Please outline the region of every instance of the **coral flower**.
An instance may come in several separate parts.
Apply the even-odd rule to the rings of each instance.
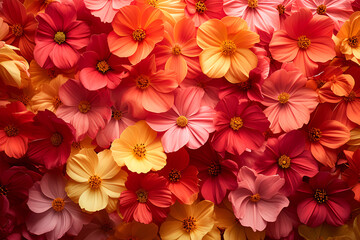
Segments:
[[[152,222],[158,223],[162,221],[166,218],[168,210],[172,203],[170,190],[167,187],[165,178],[155,173],[141,174],[131,173],[128,178],[125,184],[127,190],[123,191],[120,196],[119,203],[119,210],[126,222],[134,220],[141,223],[148,224]]]
[[[73,202],[66,194],[65,190],[65,179],[61,174],[52,172],[53,173],[48,173],[43,176],[40,182],[36,182],[29,191],[29,198],[28,205],[31,211],[26,222],[29,231],[37,235],[45,234],[47,239],[59,239],[66,233],[74,235],[78,234],[82,228],[84,224],[88,223],[90,219],[90,216],[83,212],[81,210],[78,205]]]
[[[96,136],[98,130],[104,128],[111,117],[111,108],[110,110],[111,103],[108,91],[104,89],[97,91],[90,91],[86,89],[77,81],[70,79],[59,88],[59,96],[62,103],[57,110],[57,116],[69,123],[76,129],[76,137],[77,141],[83,139],[88,134],[93,140]]]
[[[301,222],[311,227],[315,227],[325,222],[334,226],[339,226],[345,224],[348,219],[349,219],[351,210],[350,202],[353,198],[354,194],[343,180],[338,179],[327,172],[319,172],[318,174],[309,180],[309,183],[303,183],[298,189],[298,193],[297,198],[299,202],[297,206],[297,212]]]
[[[255,33],[248,30],[247,24],[243,19],[236,17],[231,17],[227,16],[220,20],[216,19],[210,19],[199,27],[197,34],[197,42],[199,47],[203,49],[199,59],[201,68],[204,74],[211,78],[216,78],[225,77],[229,82],[234,83],[245,81],[249,76],[249,72],[257,66],[258,61],[256,55],[249,49],[259,42],[259,36]]]
[[[159,114],[149,114],[146,120],[151,128],[158,132],[165,132],[161,139],[165,152],[174,152],[186,145],[188,147],[192,149],[196,149],[202,146],[209,138],[209,134],[215,130],[214,128],[213,119],[215,115],[215,111],[211,108],[207,106],[201,106],[201,101],[204,92],[199,91],[195,88],[189,88],[185,89],[179,89],[176,94],[174,106],[167,112]]]
[[[140,8],[137,6],[132,5],[121,8],[113,20],[112,25],[114,30],[108,36],[108,44],[111,52],[119,57],[127,57],[132,64],[136,64],[147,57],[154,48],[155,44],[159,42],[163,39],[164,32],[164,28],[161,11],[152,7]]]
[[[251,30],[255,31],[258,29],[269,32],[274,29],[278,29],[280,25],[279,13],[277,7],[281,2],[281,0],[247,0],[224,0],[224,5],[223,7],[226,14],[230,16],[241,17],[249,24]]]
[[[35,44],[34,38],[37,27],[37,23],[32,13],[27,13],[27,12],[24,6],[20,1],[16,0],[4,0],[0,12],[0,16],[9,26],[9,31],[7,35],[2,40],[6,41],[6,43],[19,47],[21,53],[26,59],[30,61],[33,57],[33,52]]]
[[[269,127],[270,123],[258,105],[252,105],[247,102],[240,102],[236,96],[228,96],[221,100],[218,104],[215,109],[217,112],[214,121],[216,131],[211,141],[214,148],[217,152],[227,152],[240,155],[247,149],[256,150],[262,146],[265,140],[264,133]]]
[[[342,174],[342,179],[347,182],[350,187],[352,187],[352,190],[355,194],[354,200],[360,201],[360,184],[358,180],[360,176],[360,151],[359,149],[354,152],[348,151],[345,150],[344,153],[346,157],[348,163],[348,167]]]
[[[76,20],[77,15],[75,6],[74,6],[73,2],[67,1],[69,2],[53,2],[49,4],[45,10],[45,13],[38,14],[36,18],[38,20],[39,24],[36,34],[35,41],[36,45],[34,49],[34,58],[40,66],[47,69],[55,66],[60,69],[68,69],[76,65],[80,57],[79,50],[85,47],[89,43],[90,29],[89,27],[85,22]]]
[[[161,239],[165,240],[182,239],[188,239],[193,240],[202,239],[207,233],[211,231],[214,225],[214,204],[211,202],[206,200],[204,201],[196,202],[190,205],[181,204],[177,203],[171,207],[170,212],[166,220],[160,227],[160,232]]]
[[[89,45],[87,46],[86,51],[82,56],[79,61],[79,67],[80,71],[79,76],[81,82],[86,89],[91,90],[97,90],[106,87],[113,89],[117,87],[120,83],[122,79],[128,75],[126,70],[123,66],[123,64],[128,64],[127,59],[122,59],[110,53],[108,46],[106,34],[102,34],[98,35],[93,35],[90,39]]]
[[[92,15],[99,17],[102,22],[111,23],[119,9],[130,4],[133,0],[109,0],[111,1],[105,0],[101,1],[95,0],[84,0],[84,3],[87,9],[89,9]]]
[[[242,225],[247,227],[251,227],[253,231],[260,231],[264,230],[268,222],[275,222],[278,215],[280,214],[281,210],[289,205],[289,200],[282,194],[278,192],[283,186],[286,181],[277,175],[267,176],[261,174],[257,174],[251,169],[247,167],[242,167],[239,172],[238,179],[238,188],[235,190],[229,193],[229,200],[232,204],[234,210],[234,214]]]
[[[166,164],[166,154],[165,154],[159,137],[157,137],[157,133],[148,126],[145,121],[138,121],[135,125],[127,127],[121,134],[119,139],[114,140],[111,146],[111,150],[115,160],[119,166],[126,166],[130,171],[140,173],[146,173],[152,170],[156,171],[162,169]]]
[[[310,10],[301,8],[300,11],[293,14],[284,22],[284,30],[280,30],[275,32],[270,43],[270,51],[273,58],[278,61],[283,62],[288,62],[293,61],[296,66],[300,68],[303,73],[308,77],[314,75],[319,63],[323,63],[333,58],[336,54],[334,48],[335,44],[331,38],[332,36],[334,25],[332,20],[325,16],[321,16],[319,15],[313,16]]]
[[[281,69],[272,74],[264,83],[262,86],[262,92],[264,96],[263,105],[268,107],[263,111],[271,123],[270,128],[274,133],[278,133],[282,131],[288,132],[300,128],[310,120],[310,115],[314,110],[318,104],[317,94],[314,90],[305,87],[306,83],[306,79],[302,73],[293,69],[287,69],[289,70]]]
[[[65,189],[68,195],[74,202],[78,203],[81,208],[87,211],[94,212],[105,208],[109,202],[109,198],[119,198],[121,193],[125,189],[124,185],[128,174],[118,166],[111,155],[111,151],[107,149],[96,154],[94,150],[85,148],[68,160],[66,167],[66,173],[70,178],[67,183]]]
[[[185,15],[189,18],[194,22],[196,27],[198,27],[203,23],[210,19],[220,19],[224,17],[225,17],[225,13],[223,10],[223,1],[219,0],[185,0],[186,6],[185,11]]]
[[[284,23],[287,18],[292,14],[293,10],[293,5],[296,0],[284,0],[276,7],[279,13],[280,21],[280,29],[283,29],[284,27]]]

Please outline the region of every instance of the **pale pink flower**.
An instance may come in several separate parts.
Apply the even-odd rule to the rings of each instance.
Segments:
[[[111,23],[114,17],[120,8],[131,4],[130,3],[134,0],[84,0],[84,3],[87,9],[89,9],[92,15],[99,17],[102,22]]]

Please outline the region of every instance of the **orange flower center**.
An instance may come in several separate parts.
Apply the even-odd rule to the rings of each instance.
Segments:
[[[6,186],[0,184],[0,195],[7,196],[8,190],[6,187]]]
[[[351,46],[349,47],[356,48],[357,48],[359,44],[359,38],[358,40],[357,36],[352,36],[354,37],[351,37],[347,40],[349,45]]]
[[[181,48],[177,45],[175,45],[172,49],[172,54],[175,55],[180,55],[181,53]]]
[[[53,134],[50,139],[52,145],[57,147],[57,146],[61,145],[62,141],[63,143],[63,138],[61,134],[57,132]]]
[[[259,7],[258,6],[258,0],[248,0],[248,7],[253,8]]]
[[[286,169],[290,167],[290,163],[291,161],[290,157],[286,156],[287,155],[282,155],[278,160],[278,164],[281,168]]]
[[[91,110],[91,106],[89,102],[85,100],[83,101],[81,101],[78,106],[78,108],[80,112],[85,114],[86,113]]]
[[[140,159],[144,158],[146,153],[146,149],[145,144],[141,143],[142,144],[136,144],[133,149],[133,151],[135,155],[138,159]]]
[[[231,117],[230,123],[230,127],[235,131],[239,130],[242,126],[243,128],[243,120],[239,117],[233,117],[232,119]]]
[[[344,101],[349,102],[351,102],[355,100],[356,96],[355,92],[353,91],[351,91],[349,95],[344,97],[344,99],[343,97]]]
[[[290,95],[288,93],[284,92],[282,92],[282,93],[278,95],[278,99],[279,103],[284,104],[288,102]]]
[[[12,137],[17,136],[19,132],[19,128],[16,127],[12,124],[10,124],[4,128],[4,131],[8,137]]]
[[[60,96],[55,96],[53,99],[53,105],[56,110],[62,103],[59,97]]]
[[[70,145],[72,145],[72,147],[78,150],[82,149],[82,147],[80,143],[81,142],[74,142]]]
[[[195,8],[197,12],[201,14],[205,12],[207,9],[206,4],[205,6],[205,2],[200,0],[201,1],[199,1],[195,4]]]
[[[23,27],[19,24],[15,24],[11,26],[10,27],[10,28],[12,32],[12,34],[16,36],[17,37],[19,37],[23,35]]]
[[[299,37],[298,40],[298,47],[305,50],[310,46],[311,42],[311,40],[304,35],[303,35]]]
[[[144,40],[146,36],[146,34],[144,30],[142,29],[137,29],[133,31],[132,36],[134,40],[140,42]]]
[[[55,198],[52,203],[52,207],[56,212],[60,212],[64,209],[65,203],[63,199],[61,198]]]
[[[179,116],[176,121],[176,123],[179,127],[183,128],[187,126],[188,120],[185,116]]]
[[[66,38],[66,36],[64,32],[59,31],[59,32],[56,33],[54,37],[54,41],[60,45],[61,44],[65,42]]]
[[[247,90],[251,89],[251,81],[249,78],[247,81],[241,82],[237,84],[241,89],[241,90],[245,91],[249,91]]]
[[[320,203],[324,203],[328,200],[328,196],[326,191],[324,190],[326,189],[316,189],[314,195],[314,197],[317,202],[317,203],[322,204]]]
[[[257,193],[251,196],[250,197],[250,201],[255,203],[259,201],[260,201],[261,198],[259,194]]]
[[[99,61],[96,66],[96,69],[100,72],[104,74],[108,71],[110,70],[110,66],[108,65],[107,61],[103,60],[101,61]]]
[[[148,87],[150,84],[149,78],[147,76],[143,75],[139,75],[136,79],[136,83],[137,87],[143,90],[147,88],[148,88]]]
[[[324,15],[326,12],[326,6],[323,4],[322,4],[318,6],[316,11],[318,11],[316,12],[320,15]]]
[[[277,6],[277,9],[279,13],[279,15],[283,15],[285,13],[285,9],[286,10],[284,5],[280,4]]]
[[[138,202],[143,203],[147,202],[148,197],[148,193],[144,190],[140,189],[141,190],[136,191],[137,199]]]
[[[151,6],[156,8],[158,4],[158,0],[147,0],[147,3]]]
[[[227,55],[225,56],[229,56],[235,53],[236,49],[236,47],[235,43],[231,40],[227,40],[223,41],[221,46],[222,54]]]
[[[169,181],[173,182],[177,182],[180,181],[181,177],[181,174],[179,170],[175,169],[171,169],[171,172],[170,170],[168,177],[169,175]]]
[[[214,176],[214,177],[219,175],[221,172],[221,166],[220,164],[216,164],[215,163],[211,164],[208,168],[208,173],[210,176]]]
[[[116,120],[121,120],[122,116],[122,112],[117,110],[113,110],[112,113],[112,118],[114,118]]]
[[[98,189],[100,186],[102,182],[101,178],[99,176],[95,175],[90,177],[89,176],[88,182],[90,186],[91,189]]]
[[[314,142],[319,141],[322,136],[321,130],[317,128],[314,128],[314,127],[310,129],[308,133],[309,138],[311,142]]]
[[[183,226],[184,230],[188,233],[192,231],[196,228],[196,219],[193,217],[191,216],[183,220]]]

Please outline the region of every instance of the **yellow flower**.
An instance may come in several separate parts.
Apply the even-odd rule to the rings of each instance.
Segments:
[[[230,83],[237,83],[246,81],[249,76],[249,72],[257,66],[258,60],[255,54],[249,49],[259,42],[259,35],[249,30],[246,21],[240,18],[227,16],[220,20],[216,19],[211,19],[202,24],[199,28],[197,34],[197,43],[203,50],[199,57],[200,65],[203,72],[210,78],[218,78],[225,77]]]
[[[157,225],[153,223],[147,224],[136,222],[126,223],[124,222],[117,226],[117,227],[113,236],[110,237],[109,240],[129,239],[133,239],[150,240],[158,239],[157,235],[158,231],[158,227]]]
[[[142,173],[146,173],[151,170],[156,171],[162,169],[166,164],[166,154],[165,154],[159,137],[157,137],[157,133],[148,126],[146,122],[142,120],[136,123],[135,125],[127,127],[121,134],[119,139],[114,140],[111,146],[112,153],[115,160],[120,167],[126,165],[129,170],[133,172]]]
[[[114,161],[110,150],[105,150],[97,154],[93,149],[85,148],[68,160],[66,170],[67,174],[70,178],[67,183],[65,189],[68,195],[74,202],[78,203],[81,208],[87,211],[92,212],[106,208],[109,202],[109,198],[119,198],[122,191],[126,190],[125,183],[128,174],[120,168]]]
[[[201,239],[208,233],[213,229],[214,223],[214,205],[211,201],[205,200],[200,202],[196,202],[191,205],[181,204],[177,202],[170,208],[170,212],[165,222],[161,225],[159,233],[160,233],[161,239],[166,240],[185,239],[196,240]]]

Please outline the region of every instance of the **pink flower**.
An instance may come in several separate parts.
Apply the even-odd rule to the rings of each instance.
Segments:
[[[269,222],[267,225],[266,230],[265,230],[267,235],[273,239],[282,239],[288,237],[293,230],[293,229],[299,225],[299,220],[297,216],[296,209],[292,204],[288,207],[283,209],[278,216],[275,222]],[[293,238],[288,238],[291,239]]]
[[[55,66],[60,69],[68,69],[74,66],[78,61],[80,57],[79,50],[86,46],[89,42],[90,30],[89,26],[84,22],[76,20],[76,10],[74,4],[69,1],[67,2],[53,2],[49,4],[45,10],[45,13],[39,13],[36,18],[39,23],[35,39],[34,58],[39,65],[44,68],[51,68]]]
[[[278,192],[283,186],[286,181],[277,175],[273,176],[267,176],[260,174],[256,174],[255,171],[245,166],[240,169],[238,177],[238,188],[235,190],[229,193],[229,200],[232,204],[234,214],[241,224],[246,227],[251,227],[253,231],[260,231],[264,230],[268,222],[275,222],[282,209],[289,205],[289,200],[282,194]]]
[[[70,123],[76,130],[76,140],[78,141],[84,138],[88,134],[90,138],[94,139],[99,129],[103,129],[111,117],[111,108],[110,110],[111,103],[108,91],[104,89],[96,91],[90,91],[84,88],[77,80],[69,79],[66,83],[61,86],[59,90],[59,95],[60,99],[63,104],[58,108],[56,114],[66,122]]]
[[[185,15],[189,18],[194,22],[196,27],[198,27],[203,23],[210,19],[220,19],[226,16],[223,10],[223,1],[221,0],[185,0],[186,6],[185,11]]]
[[[283,29],[284,27],[284,23],[287,18],[292,14],[293,10],[293,5],[296,0],[283,0],[277,7],[278,13],[279,11],[280,23],[280,28]]]
[[[47,239],[52,240],[56,240],[62,237],[66,233],[73,235],[78,234],[82,228],[84,224],[88,223],[90,219],[86,213],[82,212],[78,205],[71,201],[67,196],[65,190],[65,180],[63,176],[58,173],[46,173],[40,182],[36,182],[29,191],[29,197],[28,206],[32,212],[30,214],[26,222],[27,227],[29,231],[37,235],[46,234]]]
[[[158,132],[165,132],[161,139],[165,152],[174,152],[186,145],[188,147],[192,149],[196,149],[202,146],[209,138],[209,133],[214,132],[213,118],[215,113],[213,109],[207,106],[201,106],[201,100],[204,93],[199,91],[195,88],[188,88],[186,89],[179,89],[176,95],[174,106],[167,112],[159,114],[149,114],[146,120],[151,128]]]
[[[282,131],[289,132],[289,131],[301,128],[303,125],[308,123],[310,119],[310,115],[314,110],[318,104],[318,99],[317,94],[314,90],[305,87],[307,79],[300,72],[295,69],[291,69],[289,65],[288,69],[281,69],[275,72],[266,80],[262,86],[262,90],[264,97],[263,105],[268,107],[263,111],[271,123],[270,128],[273,133],[279,133]]]
[[[104,22],[111,23],[114,17],[120,8],[131,4],[130,3],[134,0],[84,0],[84,1],[86,8],[90,10],[91,14],[95,16],[100,18],[102,22]]]
[[[215,109],[217,112],[214,121],[216,131],[211,141],[214,148],[217,152],[222,152],[226,151],[232,154],[242,154],[247,149],[256,150],[262,146],[265,140],[264,133],[268,128],[270,124],[265,115],[260,108],[260,107],[244,101],[240,102],[236,96],[227,96],[219,102]]]

